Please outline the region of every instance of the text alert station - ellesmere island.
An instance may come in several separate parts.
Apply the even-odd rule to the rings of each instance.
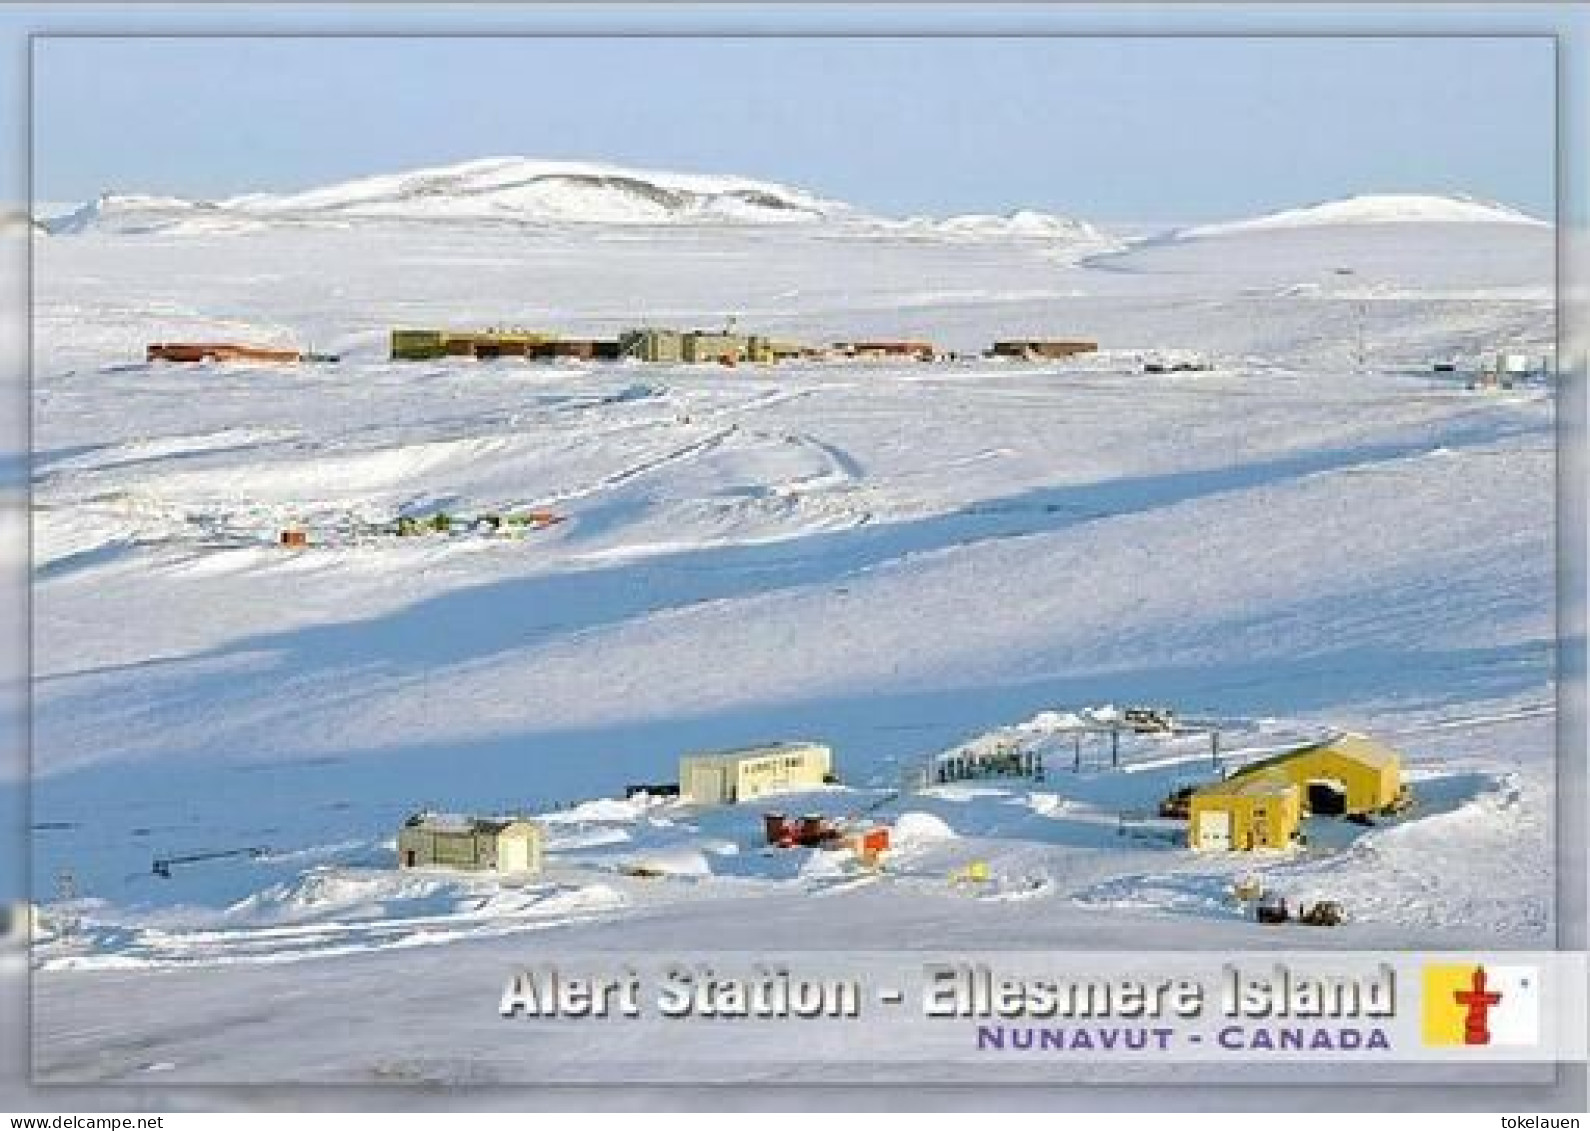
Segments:
[[[1226,1018],[1385,1018],[1396,1014],[1397,971],[1385,962],[1369,973],[1305,975],[1279,962],[1262,972],[1246,972],[1232,964],[1224,965],[1214,983],[1189,974],[1151,978],[1004,974],[981,962],[923,964],[918,1002],[926,1019],[994,1019],[1103,1018],[1133,1020],[1194,1019],[1207,1015],[1213,1002]],[[662,1018],[856,1018],[874,1001],[882,1008],[904,1006],[909,996],[898,988],[853,977],[804,977],[779,964],[758,965],[746,974],[724,974],[707,965],[672,964],[649,977],[633,966],[610,973],[581,973],[551,963],[515,971],[502,992],[498,1010],[503,1017],[575,1019],[648,1016],[648,1010]]]

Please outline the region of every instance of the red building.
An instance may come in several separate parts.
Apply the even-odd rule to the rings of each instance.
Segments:
[[[161,361],[188,363],[242,361],[258,361],[278,363],[297,363],[303,359],[298,350],[253,346],[231,343],[155,343],[146,347],[146,360],[150,362]]]

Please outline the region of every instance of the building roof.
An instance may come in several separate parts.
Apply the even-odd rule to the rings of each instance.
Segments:
[[[1278,773],[1239,774],[1220,782],[1212,783],[1197,790],[1196,795],[1208,797],[1220,796],[1279,797],[1296,791],[1296,786]]]
[[[1351,733],[1345,733],[1327,740],[1311,743],[1247,764],[1234,771],[1232,777],[1246,777],[1276,769],[1293,760],[1315,754],[1329,752],[1378,770],[1399,765],[1398,755],[1392,750],[1364,736]]]
[[[1077,346],[1096,347],[1097,343],[1091,340],[1079,339],[1027,338],[1025,339],[1004,339],[996,341],[993,345],[1006,347],[1019,346],[1061,346],[1070,347]]]
[[[1344,756],[1378,768],[1396,766],[1400,764],[1400,758],[1394,750],[1367,737],[1356,733],[1346,733],[1332,742],[1321,744]]]
[[[826,744],[813,741],[795,740],[784,740],[717,751],[703,751],[686,754],[685,758],[712,759],[726,761],[743,760],[799,751],[819,750],[830,752]]]
[[[511,826],[534,823],[518,818],[484,818],[455,813],[433,812],[426,811],[411,815],[404,824],[408,827],[423,829],[430,832],[459,835],[482,833],[499,833]]]

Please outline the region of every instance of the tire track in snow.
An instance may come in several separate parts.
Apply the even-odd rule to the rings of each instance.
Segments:
[[[854,482],[865,478],[865,469],[848,451],[808,433],[796,433],[796,437],[799,442],[822,453],[826,457],[837,476],[846,481]]]
[[[153,927],[133,928],[127,940],[108,949],[43,957],[36,966],[42,970],[71,970],[211,966],[245,964],[278,964],[496,937],[608,919],[629,910],[629,900],[608,888],[595,892],[577,889],[549,893],[541,901],[551,907],[530,906],[513,912],[490,908],[433,915],[383,918],[361,921],[326,921],[253,927],[205,928],[177,931]]]
[[[699,456],[720,446],[738,430],[734,425],[719,430],[701,439],[632,465],[601,478],[593,485],[547,496],[549,502],[562,502],[587,497],[622,485],[661,469]]]
[[[1388,736],[1393,737],[1431,733],[1448,730],[1461,730],[1503,725],[1543,717],[1554,716],[1557,712],[1557,704],[1549,702],[1525,704],[1506,711],[1469,715],[1459,715],[1383,732]]]

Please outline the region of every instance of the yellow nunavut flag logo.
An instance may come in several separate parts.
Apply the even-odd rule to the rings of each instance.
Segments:
[[[1538,968],[1522,966],[1497,966],[1486,964],[1432,964],[1423,968],[1422,1028],[1423,1040],[1427,1046],[1524,1046],[1538,1044],[1540,977]]]

